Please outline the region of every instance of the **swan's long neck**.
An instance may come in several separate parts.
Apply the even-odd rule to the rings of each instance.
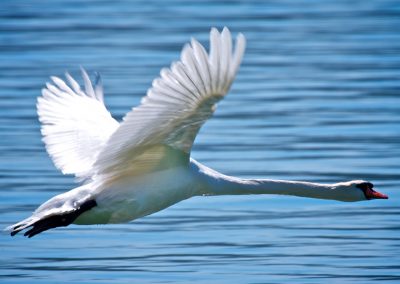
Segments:
[[[296,181],[273,180],[267,179],[243,179],[224,175],[209,168],[193,160],[192,163],[193,167],[197,168],[201,182],[200,194],[207,195],[237,195],[260,194],[272,194],[287,195],[323,199],[331,199],[335,200],[348,201],[345,195],[343,195],[335,189],[335,185]]]

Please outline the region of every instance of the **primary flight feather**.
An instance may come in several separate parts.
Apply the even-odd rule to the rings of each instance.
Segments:
[[[51,77],[53,83],[48,83],[38,99],[37,107],[43,138],[46,148],[56,167],[66,174],[74,174],[83,185],[52,198],[43,204],[28,218],[7,228],[13,235],[27,228],[25,236],[31,237],[41,232],[52,228],[72,224],[101,224],[126,222],[158,211],[187,198],[200,195],[247,194],[280,194],[345,201],[355,201],[373,199],[386,199],[387,196],[374,190],[371,183],[359,180],[332,184],[322,184],[306,182],[260,179],[242,179],[221,174],[190,158],[190,152],[195,138],[200,128],[213,113],[217,102],[227,94],[239,68],[245,49],[245,36],[238,34],[234,49],[230,31],[225,27],[221,33],[212,27],[210,34],[210,49],[208,53],[202,45],[194,39],[183,47],[180,60],[172,63],[170,68],[161,69],[159,78],[155,79],[140,105],[134,108],[118,123],[104,106],[102,82],[97,74],[93,84],[86,71],[82,69],[83,89],[67,72],[65,81],[57,77]]]

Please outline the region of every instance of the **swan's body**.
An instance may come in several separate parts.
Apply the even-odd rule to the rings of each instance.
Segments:
[[[82,72],[85,85],[85,90],[67,73],[68,84],[59,78],[52,77],[54,84],[48,84],[38,102],[38,112],[46,147],[56,166],[66,174],[74,174],[77,178],[85,181],[83,185],[72,190],[54,197],[39,207],[32,216],[10,227],[12,235],[32,226],[24,235],[31,237],[47,229],[72,224],[102,224],[127,222],[159,211],[187,198],[202,195],[251,194],[279,194],[344,201],[355,201],[388,197],[373,190],[371,182],[355,181],[333,184],[321,184],[305,182],[273,180],[248,180],[226,176],[211,169],[190,158],[190,151],[196,135],[202,125],[214,112],[216,103],[226,95],[237,73],[245,47],[244,35],[238,34],[234,53],[232,50],[232,40],[228,29],[224,28],[221,34],[213,28],[210,35],[210,54],[195,40],[184,47],[180,61],[161,71],[161,78],[156,79],[141,104],[126,115],[120,124],[112,118],[103,103],[103,92],[99,77],[93,86],[86,72]]]

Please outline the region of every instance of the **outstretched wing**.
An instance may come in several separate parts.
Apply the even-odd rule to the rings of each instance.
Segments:
[[[235,50],[233,52],[231,35],[228,29],[224,28],[221,34],[214,27],[210,34],[210,51],[208,55],[202,45],[194,39],[183,48],[180,61],[172,63],[171,67],[160,70],[161,77],[154,80],[152,86],[149,90],[139,106],[135,108],[125,116],[119,128],[114,132],[101,152],[94,166],[97,174],[109,176],[131,175],[151,171],[164,166],[169,167],[177,163],[188,162],[190,151],[196,135],[203,124],[214,112],[215,104],[226,95],[237,73],[245,48],[245,37],[240,33],[237,38]]]
[[[51,77],[53,84],[47,83],[45,88],[42,91],[42,96],[38,98],[37,107],[40,122],[42,123],[41,130],[47,150],[57,168],[61,170],[64,174],[74,174],[79,178],[85,178],[91,175],[92,167],[101,149],[110,136],[118,128],[119,123],[111,117],[103,102],[103,91],[101,81],[99,75],[96,75],[95,85],[93,86],[86,71],[82,69],[82,75],[86,89],[82,90],[77,82],[67,73],[66,77],[69,83],[68,84],[58,77]]]

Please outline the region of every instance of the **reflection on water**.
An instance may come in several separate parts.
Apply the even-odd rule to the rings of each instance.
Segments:
[[[5,0],[0,7],[0,225],[4,227],[26,216],[46,199],[74,186],[72,177],[64,177],[54,168],[42,145],[34,102],[49,75],[60,75],[67,70],[76,75],[79,64],[103,74],[107,106],[119,119],[137,103],[161,68],[178,58],[181,45],[193,36],[206,43],[210,26],[229,26],[233,33],[244,32],[248,41],[248,49],[241,70],[229,96],[219,106],[216,116],[205,125],[197,139],[193,152],[196,159],[225,173],[245,177],[262,177],[329,182],[352,179],[368,179],[390,196],[390,200],[347,204],[328,201],[284,197],[262,196],[194,198],[159,213],[128,224],[101,226],[75,226],[54,230],[30,240],[20,237],[0,236],[0,278],[2,283],[29,282],[47,283],[79,281],[85,283],[99,281],[107,283],[177,283],[197,282],[206,283],[320,283],[327,280],[336,283],[379,281],[397,283],[400,279],[400,247],[398,191],[400,156],[400,59],[399,6],[397,1],[255,1],[204,1],[197,3],[174,0],[162,5],[157,1],[84,1],[27,2]]]

